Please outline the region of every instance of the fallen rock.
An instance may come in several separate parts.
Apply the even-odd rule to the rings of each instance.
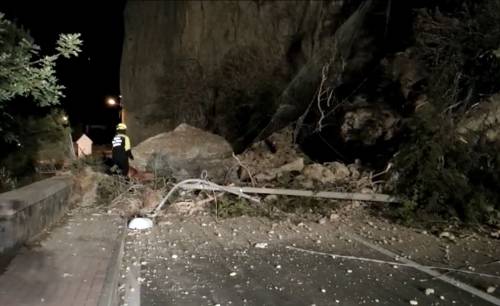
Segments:
[[[304,168],[304,160],[303,158],[299,158],[294,161],[286,164],[280,167],[279,170],[281,172],[302,172],[302,171]]]
[[[365,187],[366,188],[362,188],[361,191],[361,193],[366,194],[372,194],[374,193],[373,189]]]
[[[338,214],[334,213],[332,213],[329,218],[331,222],[332,221],[337,221],[340,217]]]
[[[254,176],[254,179],[258,182],[268,182],[273,181],[276,179],[277,173],[273,172],[269,173],[260,173]]]
[[[335,180],[339,181],[347,179],[350,175],[350,171],[347,166],[339,162],[333,162],[327,164],[328,167],[332,172],[335,178]]]
[[[375,106],[365,105],[364,107],[359,106],[345,113],[341,127],[340,134],[346,143],[352,141],[359,142],[366,146],[373,146],[379,141],[388,141],[392,139],[397,132],[400,116],[393,111],[389,109],[382,108],[381,106]]]
[[[314,188],[314,184],[312,180],[311,179],[308,179],[300,181],[300,185],[305,189],[312,189]]]
[[[361,174],[359,170],[359,166],[355,165],[356,164],[352,164],[347,166],[348,170],[350,173],[351,179],[357,180],[358,179],[361,177]]]
[[[456,239],[456,238],[452,233],[448,232],[444,231],[446,232],[443,232],[439,234],[439,238],[445,238],[450,240],[451,241],[455,241]]]
[[[479,133],[485,136],[485,139],[490,142],[496,142],[500,137],[500,133],[497,122],[500,120],[500,107],[498,102],[500,101],[500,95],[498,93],[481,102],[478,107],[474,108],[458,125],[458,132],[463,135],[470,135],[472,139],[474,135]]]
[[[489,286],[486,291],[490,294],[495,292],[496,291],[496,287],[492,286]]]
[[[311,179],[311,180],[320,182],[323,184],[330,183],[334,181],[335,181],[335,177],[332,171],[326,167],[320,164],[315,163],[315,164],[308,165],[304,168],[304,172],[303,173],[305,177]]]
[[[429,288],[425,289],[425,295],[429,296],[430,295],[435,293],[435,290],[432,288]]]
[[[500,230],[496,230],[498,231],[492,232],[491,231],[490,236],[494,238],[500,238]]]
[[[170,132],[159,134],[153,137],[147,139],[132,149],[135,158],[130,165],[140,171],[145,171],[154,173],[158,176],[167,177],[173,177],[179,180],[190,178],[199,178],[202,172],[206,169],[208,178],[216,182],[223,182],[228,171],[236,163],[232,157],[232,149],[229,143],[223,138],[219,136],[185,124],[181,124],[174,130]]]

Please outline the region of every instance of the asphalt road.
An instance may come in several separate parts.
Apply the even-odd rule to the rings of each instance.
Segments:
[[[241,218],[216,222],[208,218],[193,218],[182,222],[173,218],[154,228],[151,232],[131,233],[127,239],[122,279],[122,293],[123,305],[326,305],[494,305],[474,295],[413,268],[358,260],[358,257],[391,261],[395,259],[351,239],[338,227],[331,225],[313,228],[303,225],[296,226],[286,223],[278,223],[249,218]],[[330,255],[318,254],[302,250],[317,251],[332,254],[354,256],[349,259]],[[256,248],[255,243],[268,243],[265,248]],[[425,290],[434,292],[426,296]]]

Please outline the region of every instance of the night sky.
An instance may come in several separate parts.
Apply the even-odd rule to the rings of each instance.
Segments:
[[[62,106],[68,113],[74,131],[82,130],[87,124],[103,124],[111,127],[118,122],[117,110],[110,109],[105,106],[105,98],[110,95],[119,96],[119,83],[120,61],[122,48],[123,34],[123,1],[102,1],[98,2],[88,1],[68,1],[64,2],[54,1],[3,1],[0,5],[0,12],[4,13],[8,19],[27,29],[36,42],[42,48],[42,52],[53,53],[59,33],[81,33],[83,41],[82,52],[78,58],[62,59],[57,63],[57,74],[60,81],[66,88],[64,92],[66,96],[62,101]]]

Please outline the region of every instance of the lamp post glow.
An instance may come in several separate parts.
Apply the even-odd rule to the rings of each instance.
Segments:
[[[116,100],[113,98],[108,98],[106,101],[106,103],[110,106],[116,106],[118,104]]]
[[[108,97],[106,100],[106,105],[111,108],[118,108],[119,112],[119,116],[121,124],[122,123],[124,123],[125,119],[124,120],[125,115],[125,111],[124,111],[122,103],[121,104],[122,99],[122,95],[119,95],[119,98],[113,97]]]

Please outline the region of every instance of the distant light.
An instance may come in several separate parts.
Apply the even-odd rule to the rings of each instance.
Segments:
[[[61,118],[64,123],[67,123],[69,119],[68,116],[64,115],[61,117]]]
[[[113,98],[108,98],[106,102],[109,106],[113,106],[117,105],[117,101]]]

